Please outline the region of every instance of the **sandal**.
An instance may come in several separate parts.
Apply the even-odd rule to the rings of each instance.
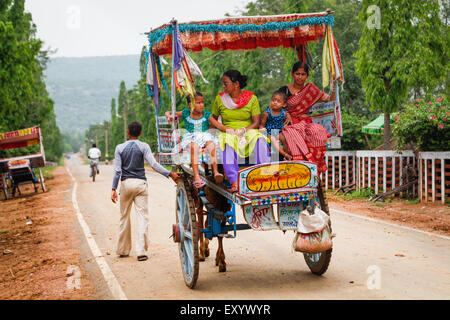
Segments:
[[[224,178],[222,174],[220,173],[218,173],[214,175],[215,182],[217,183],[221,183],[223,182],[223,178]]]
[[[193,181],[193,184],[195,188],[199,189],[203,187],[206,183],[202,180],[198,181]]]
[[[140,256],[138,256],[137,259],[139,261],[146,261],[148,258],[148,256],[144,255]]]

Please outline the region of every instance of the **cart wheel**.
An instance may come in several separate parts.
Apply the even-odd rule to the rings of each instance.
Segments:
[[[5,200],[8,200],[9,196],[9,191],[8,193],[9,185],[10,183],[9,178],[5,178],[4,176],[1,177],[2,181],[2,190],[5,197]]]
[[[44,179],[41,169],[39,167],[40,182],[42,190],[42,192],[46,192],[45,182]]]
[[[330,261],[331,261],[332,249],[327,250],[327,251],[315,254],[304,253],[304,258],[306,263],[310,269],[312,273],[317,275],[321,275],[327,271]],[[329,209],[326,194],[323,187],[323,182],[319,179],[318,192],[318,196],[319,200],[320,208],[329,215]],[[329,225],[330,233],[332,232],[331,225],[331,220],[329,220]]]
[[[198,241],[197,223],[196,218],[194,202],[192,196],[190,187],[187,181],[180,179],[177,184],[176,201],[176,217],[177,227],[173,229],[178,231],[177,240],[179,241],[178,245],[183,274],[186,285],[191,289],[195,287],[199,272]]]

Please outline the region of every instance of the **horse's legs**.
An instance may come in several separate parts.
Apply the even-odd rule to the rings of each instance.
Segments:
[[[207,256],[208,258],[210,254],[209,243],[209,239],[205,238],[204,241],[205,245],[205,249],[204,253],[206,259]],[[209,223],[209,219],[207,215],[205,222],[204,227],[207,228]]]
[[[197,222],[198,230],[198,237],[200,246],[199,247],[199,261],[205,261],[205,250],[204,237],[202,232],[200,231],[204,228],[203,223],[203,208],[201,207],[196,209],[197,218],[198,224]]]
[[[219,272],[226,272],[226,268],[225,255],[223,249],[223,237],[218,237],[218,250],[216,254],[216,266],[219,266]]]

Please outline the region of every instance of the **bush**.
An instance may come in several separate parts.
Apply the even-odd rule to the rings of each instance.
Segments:
[[[405,149],[406,145],[412,143],[416,144],[419,151],[445,151],[450,150],[450,108],[447,97],[434,98],[430,101],[420,100],[408,105],[403,106],[403,111],[396,115],[396,119],[393,125],[393,133],[398,139],[398,150]]]

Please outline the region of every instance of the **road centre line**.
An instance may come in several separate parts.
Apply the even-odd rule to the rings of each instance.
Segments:
[[[76,193],[78,185],[74,177],[66,165],[66,170],[74,183],[74,186],[72,192],[72,200],[73,206],[77,214],[78,220],[83,231],[87,241],[92,253],[113,296],[117,300],[128,300],[119,283],[117,279],[111,270],[99,248],[95,240],[90,231],[90,229],[83,216],[79,209],[77,201]]]
[[[450,237],[438,234],[425,231],[409,227],[387,222],[382,220],[377,219],[356,214],[349,213],[349,212],[337,209],[330,208],[331,213],[337,213],[357,218],[377,223],[384,224],[390,226],[420,233],[425,234],[429,236],[437,237],[446,240],[450,240]]]

